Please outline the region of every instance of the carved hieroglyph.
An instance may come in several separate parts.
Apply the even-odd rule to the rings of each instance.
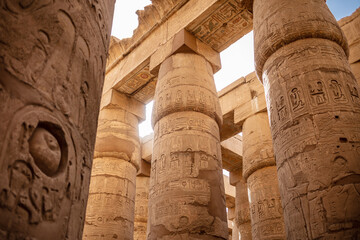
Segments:
[[[323,0],[254,0],[254,28],[257,75],[263,79],[264,84],[278,171],[279,184],[282,201],[287,239],[357,239],[360,235],[359,223],[360,217],[360,180],[360,89],[350,69],[347,59],[347,46],[346,41],[340,29]]]
[[[243,175],[247,182],[248,189],[249,193],[250,211],[252,230],[252,235],[253,239],[285,239],[285,232],[284,227],[283,212],[281,204],[277,173],[273,151],[273,146],[271,138],[271,134],[267,112],[260,112],[246,119],[243,125]]]
[[[105,64],[111,26],[114,1],[65,1],[43,0],[32,1],[16,0],[2,0],[0,4],[0,216],[0,239],[81,239],[83,226],[97,122],[97,118],[105,68]]]
[[[225,205],[224,186],[222,173],[221,154],[219,136],[219,126],[222,120],[220,108],[213,79],[213,72],[210,64],[201,56],[191,53],[179,53],[169,57],[161,64],[156,91],[153,111],[154,137],[154,147],[151,167],[149,205],[149,229],[148,239],[227,239],[228,233]]]
[[[252,240],[252,230],[251,225],[250,208],[248,194],[248,189],[247,184],[245,180],[242,175],[242,170],[238,169],[230,172],[230,180],[231,184],[235,185],[236,189],[235,208],[235,216],[234,225],[236,225],[236,230],[238,231],[238,235],[243,240]]]
[[[97,239],[103,237],[106,239],[116,239],[129,240],[133,239],[135,202],[136,172],[139,167],[140,155],[140,143],[138,133],[138,124],[139,120],[137,116],[121,108],[112,107],[101,109],[99,116],[99,122],[95,148],[95,152],[89,195],[83,239]]]
[[[148,208],[149,190],[150,178],[146,176],[137,176],[136,179],[136,187],[135,208],[134,230],[134,240],[145,240],[146,238],[147,223],[148,217]]]

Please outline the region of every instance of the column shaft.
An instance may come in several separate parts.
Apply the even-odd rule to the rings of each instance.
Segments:
[[[292,239],[354,239],[359,238],[360,205],[359,184],[360,163],[360,89],[350,69],[347,59],[348,50],[346,41],[336,21],[323,0],[254,0],[254,30],[257,73],[264,83],[277,167],[287,238]]]
[[[253,239],[285,239],[285,235],[283,214],[278,183],[277,171],[273,152],[273,148],[267,112],[260,112],[246,119],[243,125],[243,175],[247,182],[249,192],[251,215],[252,235]]]
[[[237,181],[235,187],[236,187],[235,210],[235,220],[234,222],[237,227],[238,232],[239,232],[238,236],[239,236],[241,240],[252,240],[251,222],[250,213],[250,208],[248,196],[248,188],[244,178],[242,177],[241,170],[235,172]]]
[[[138,133],[138,118],[131,113],[123,109],[117,108],[110,108],[100,110],[98,130],[95,149],[95,157],[91,176],[91,180],[84,232],[84,239],[98,239],[99,237],[129,240],[133,239],[134,225],[135,195],[136,179],[136,175],[140,158],[140,145]]]
[[[238,240],[240,239],[239,230],[237,227],[238,226],[234,223],[236,222],[233,222],[233,226],[231,240]]]
[[[148,210],[149,189],[150,179],[148,176],[137,176],[136,179],[136,188],[135,209],[134,231],[134,240],[145,240],[147,232]]]
[[[227,239],[228,234],[225,205],[224,186],[222,172],[221,150],[219,136],[219,125],[221,125],[222,117],[213,79],[213,72],[210,64],[201,56],[191,53],[186,54],[180,53],[169,57],[161,64],[158,82],[156,87],[152,121],[154,125],[154,147],[151,166],[150,192],[149,203],[149,232],[148,239]]]
[[[109,43],[114,1],[35,1],[5,0],[0,2],[0,158],[0,239],[35,239],[40,240],[81,239],[83,227],[94,147],[98,113],[105,69],[106,57]]]

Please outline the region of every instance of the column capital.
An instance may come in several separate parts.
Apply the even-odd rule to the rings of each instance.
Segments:
[[[161,63],[170,56],[177,53],[195,53],[202,56],[211,64],[214,74],[221,69],[220,54],[209,46],[198,39],[186,30],[182,29],[164,44],[158,48],[154,54],[150,58],[150,71],[153,75],[157,75],[159,71]]]

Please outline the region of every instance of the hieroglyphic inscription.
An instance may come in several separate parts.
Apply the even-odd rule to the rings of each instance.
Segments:
[[[0,239],[81,239],[82,229],[87,198],[98,110],[105,68],[105,62],[114,1],[101,2],[97,1],[69,1],[39,0],[35,1],[5,0],[0,2],[0,18],[1,31],[5,33],[0,35],[0,118],[1,122],[0,159]]]
[[[221,121],[221,115],[213,81],[212,70],[208,62],[200,56],[193,54],[176,54],[167,59],[161,66],[156,91],[153,112],[154,138],[154,146],[152,158],[149,203],[149,220],[148,239],[192,238],[200,235],[222,239],[226,239],[228,233],[227,229],[223,180],[221,170],[221,151],[219,139],[219,125]]]
[[[227,47],[240,37],[251,31],[252,23],[252,14],[249,10],[244,7],[242,2],[238,0],[228,0],[230,1],[225,1],[207,18],[198,23],[193,24],[189,27],[189,31],[191,32],[198,38],[204,42],[209,45],[214,49],[218,51],[225,49]]]
[[[349,202],[360,200],[359,192],[353,191],[357,186],[351,179],[360,172],[360,167],[357,160],[360,156],[356,150],[359,144],[359,131],[358,120],[360,116],[360,111],[356,95],[359,88],[346,62],[346,55],[337,44],[327,40],[309,39],[295,42],[276,53],[266,62],[265,67],[267,73],[263,75],[265,90],[270,114],[279,115],[276,99],[284,97],[284,103],[292,108],[298,105],[292,90],[296,87],[300,92],[296,99],[302,99],[303,107],[297,111],[291,111],[287,114],[288,118],[282,122],[274,117],[275,124],[271,123],[274,146],[278,168],[280,191],[284,208],[284,218],[288,238],[314,239],[326,236],[337,237],[353,236],[357,234],[354,222],[360,211],[358,206]],[[296,60],[297,66],[292,65]],[[285,91],[291,95],[284,95]],[[283,61],[285,55],[286,61]]]

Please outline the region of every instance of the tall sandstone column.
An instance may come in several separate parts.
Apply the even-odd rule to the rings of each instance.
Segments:
[[[148,239],[228,239],[228,229],[226,215],[224,189],[219,132],[219,127],[222,122],[222,116],[213,78],[213,71],[211,66],[205,58],[194,53],[177,53],[167,58],[160,66],[159,77],[155,93],[155,101],[153,110],[154,144],[151,168],[149,206],[149,232]]]
[[[142,159],[141,162],[140,169],[136,178],[136,188],[135,207],[134,230],[134,240],[145,240],[147,233],[148,211],[149,190],[150,184],[150,164]]]
[[[40,240],[53,239],[81,239],[88,193],[99,107],[105,70],[105,64],[110,36],[114,0],[106,1],[61,1],[41,0],[35,1],[13,0],[3,0],[0,4],[0,217],[0,239],[35,239]]]
[[[136,181],[136,176],[140,161],[140,142],[138,132],[138,124],[144,110],[143,104],[112,89],[110,104],[102,108],[99,115],[99,122],[95,148],[95,153],[90,186],[89,195],[83,239],[100,239],[98,238],[110,239],[133,240]],[[107,99],[105,94],[102,99]]]
[[[236,190],[235,207],[235,217],[234,224],[238,232],[237,239],[246,240],[252,240],[252,230],[251,225],[250,208],[248,194],[248,187],[246,182],[242,174],[242,170],[238,169],[230,172],[230,184],[235,186]]]
[[[356,239],[360,237],[360,197],[359,193],[360,155],[360,90],[347,61],[348,47],[344,36],[331,13],[323,0],[254,0],[254,22],[255,56],[257,74],[264,84],[276,159],[286,232],[288,239]]]
[[[253,239],[285,239],[285,234],[283,214],[278,183],[277,171],[273,151],[273,146],[271,138],[271,134],[267,112],[260,112],[246,119],[243,125],[243,175],[247,183],[250,201],[250,211],[252,230],[252,235]]]

